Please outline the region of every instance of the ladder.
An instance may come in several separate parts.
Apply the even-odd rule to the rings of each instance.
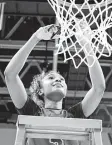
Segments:
[[[102,138],[101,134],[102,130],[102,122],[101,120],[91,119],[86,119],[68,118],[53,117],[35,116],[30,116],[24,115],[20,115],[18,116],[17,125],[17,131],[16,136],[15,145],[25,145],[25,139],[28,138],[44,138],[49,139],[53,138],[53,139],[72,140],[76,140],[81,141],[88,140],[90,144],[91,145],[102,145]]]

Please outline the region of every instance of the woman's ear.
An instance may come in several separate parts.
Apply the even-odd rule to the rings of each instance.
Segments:
[[[40,89],[38,93],[41,97],[44,93],[43,94],[43,89]]]

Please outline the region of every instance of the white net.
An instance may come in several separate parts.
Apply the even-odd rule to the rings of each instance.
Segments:
[[[75,67],[76,68],[77,68],[83,63],[84,63],[89,67],[93,66],[94,63],[96,59],[98,59],[102,56],[108,57],[111,55],[112,47],[111,48],[112,40],[112,34],[110,33],[112,26],[112,1],[107,0],[103,0],[99,3],[95,0],[94,0],[94,4],[90,4],[88,0],[83,0],[85,1],[81,4],[75,4],[78,2],[75,0],[64,0],[48,0],[49,3],[53,9],[56,15],[57,20],[58,22],[61,27],[61,32],[57,46],[58,46],[57,54],[63,54],[64,56],[64,61],[71,60],[72,60]],[[94,51],[93,63],[92,64],[88,64],[86,58],[90,56],[92,51]],[[87,51],[87,45],[88,43],[90,47],[91,45],[91,51]],[[86,39],[86,43],[81,43],[82,39]],[[83,27],[85,28],[81,28],[82,22],[83,23]],[[85,49],[86,51],[86,55],[85,55],[84,51]],[[77,61],[77,57],[78,59],[78,64]]]

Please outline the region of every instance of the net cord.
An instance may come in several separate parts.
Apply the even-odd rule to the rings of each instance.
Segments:
[[[102,56],[109,57],[111,54],[112,49],[110,44],[107,41],[107,37],[111,40],[112,40],[111,36],[105,31],[111,27],[112,27],[112,13],[110,13],[110,16],[108,10],[112,9],[112,6],[107,7],[109,3],[110,5],[110,1],[105,1],[103,0],[99,3],[95,0],[96,5],[90,5],[87,0],[81,5],[77,5],[75,4],[75,0],[70,0],[71,3],[70,4],[68,9],[65,8],[66,4],[67,4],[66,0],[62,3],[64,4],[60,4],[60,1],[56,0],[48,0],[48,1],[52,7],[56,14],[57,19],[61,26],[61,30],[60,39],[58,46],[57,54],[64,54],[64,61],[68,61],[68,60],[72,59],[73,62],[75,67],[78,68],[81,64],[83,62],[87,65],[88,65],[86,59],[90,54],[92,52],[88,52],[88,55],[83,58],[81,57],[79,53],[84,50],[80,48],[78,51],[75,45],[80,41],[76,36],[77,40],[75,43],[74,43],[70,37],[75,36],[76,32],[73,32],[77,24],[79,31],[82,35],[83,37],[83,33],[89,28],[91,32],[91,39],[89,40],[86,38],[85,38],[88,44],[89,42],[90,44],[94,50],[94,54],[99,53],[98,57],[96,58],[98,59]],[[82,20],[77,21],[76,16],[79,12],[80,12],[83,17],[82,22],[83,20],[85,21],[89,24],[87,28],[83,31],[80,29],[79,25],[81,21]],[[78,66],[76,66],[74,59],[75,56],[78,56],[81,60]],[[91,12],[86,15],[86,17],[82,11],[85,7],[88,8],[89,12]],[[76,53],[77,54],[71,55],[70,50],[73,46]],[[95,23],[97,27],[97,29],[92,31],[90,27]],[[99,10],[99,13],[96,18],[94,14],[95,10]],[[69,40],[73,43],[69,46],[67,43],[67,39],[71,39]],[[74,14],[72,10],[74,8],[75,8],[79,11]],[[97,22],[100,17],[101,22],[100,27],[98,23],[99,22]],[[101,6],[105,6],[106,7],[102,10],[101,11]],[[70,57],[68,58],[67,59],[66,52],[68,53]],[[105,49],[106,49],[108,53],[104,54]],[[103,20],[103,16],[105,13],[105,20]],[[96,41],[92,42],[92,40],[94,37]],[[64,47],[63,42],[65,42],[66,47]],[[94,64],[96,57],[95,57],[92,65]],[[82,48],[86,46],[86,44],[83,46],[80,45]],[[64,12],[66,12],[66,16],[64,16]],[[87,22],[86,18],[89,18],[88,22]],[[99,50],[99,46],[101,46],[101,50]],[[68,28],[71,27],[73,28]],[[69,17],[69,21],[68,19]],[[75,26],[74,24],[75,22]],[[101,45],[102,43],[102,47]]]

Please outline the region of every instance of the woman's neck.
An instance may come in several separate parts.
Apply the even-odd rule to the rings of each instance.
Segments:
[[[58,102],[53,101],[46,99],[45,102],[45,108],[58,109],[62,109],[62,100]]]

